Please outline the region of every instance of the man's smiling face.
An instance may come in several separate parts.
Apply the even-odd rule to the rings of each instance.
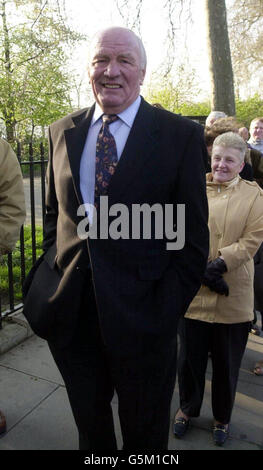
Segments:
[[[251,123],[250,128],[250,133],[252,137],[255,141],[259,141],[263,140],[263,122],[262,122],[259,120]]]
[[[112,28],[101,33],[98,37],[94,46],[93,53],[89,67],[89,76],[95,98],[97,102],[106,114],[116,114],[121,112],[133,103],[140,93],[140,86],[143,82],[145,71],[142,55],[137,37],[131,32],[121,28]]]

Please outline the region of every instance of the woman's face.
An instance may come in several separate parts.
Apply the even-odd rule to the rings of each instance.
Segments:
[[[223,183],[231,180],[239,174],[242,170],[244,166],[244,162],[241,162],[241,154],[239,150],[234,148],[221,146],[214,146],[212,152],[211,168],[213,177],[213,181],[219,183]]]

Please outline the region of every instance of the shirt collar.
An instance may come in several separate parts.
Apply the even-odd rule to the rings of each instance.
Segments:
[[[138,96],[136,99],[130,106],[120,113],[117,114],[118,116],[125,124],[131,128],[141,103],[141,96]],[[98,103],[96,103],[95,108],[95,110],[93,114],[91,122],[91,126],[93,126],[102,116],[104,114],[101,108]]]

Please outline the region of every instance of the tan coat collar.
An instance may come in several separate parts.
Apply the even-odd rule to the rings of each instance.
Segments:
[[[219,189],[217,188],[223,189],[227,189],[231,188],[237,184],[241,179],[242,178],[238,175],[234,178],[231,180],[221,184],[213,181],[212,173],[208,173],[206,176],[206,179],[207,187],[213,189]]]

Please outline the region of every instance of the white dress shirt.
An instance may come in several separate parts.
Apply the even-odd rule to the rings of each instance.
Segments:
[[[92,222],[92,210],[90,210],[94,204],[95,176],[95,167],[96,145],[98,134],[102,125],[102,115],[104,114],[99,105],[96,102],[94,113],[92,117],[91,122],[81,158],[80,167],[80,188],[83,201],[86,206],[86,212]],[[141,98],[139,95],[136,100],[126,109],[122,112],[118,114],[118,120],[110,124],[110,133],[114,136],[116,143],[118,160],[120,158],[141,102]]]

